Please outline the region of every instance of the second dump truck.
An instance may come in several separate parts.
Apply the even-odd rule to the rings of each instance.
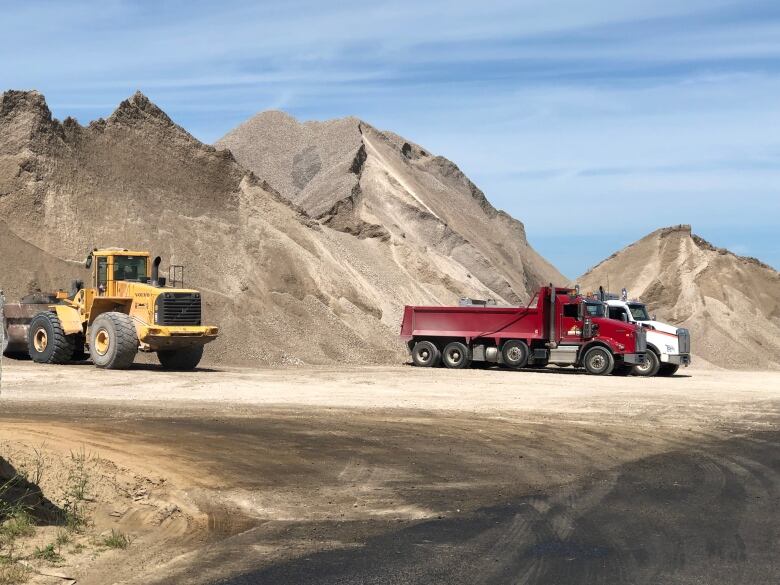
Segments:
[[[606,305],[600,301],[585,299],[576,289],[558,288],[551,285],[540,289],[527,307],[471,306],[405,306],[400,336],[407,344],[415,365],[425,367],[441,365],[451,368],[465,368],[476,362],[498,363],[511,368],[542,367],[548,364],[582,366],[589,374],[606,375],[611,373],[628,375],[634,366],[645,362],[646,342],[644,330],[636,325],[608,318]]]

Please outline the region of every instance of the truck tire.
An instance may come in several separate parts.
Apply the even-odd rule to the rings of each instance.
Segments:
[[[199,363],[203,355],[204,349],[202,345],[196,347],[182,348],[174,350],[162,350],[157,352],[158,359],[163,368],[167,370],[180,371],[185,371],[194,370]]]
[[[55,312],[51,311],[42,311],[32,318],[28,335],[28,349],[30,357],[35,363],[54,364],[63,364],[70,361],[74,350],[72,337],[65,334],[60,321]]]
[[[436,345],[429,341],[419,341],[413,346],[412,353],[412,359],[415,366],[422,367],[434,367],[439,365],[441,361],[441,352],[436,346]]]
[[[673,376],[676,374],[680,367],[678,364],[662,363],[660,366],[658,374],[660,376],[668,377]]]
[[[130,316],[119,312],[108,312],[100,315],[94,320],[90,329],[90,355],[95,366],[106,369],[128,369],[134,361],[138,348],[138,340],[135,327]]]
[[[588,373],[594,375],[608,375],[613,371],[615,364],[614,358],[610,351],[603,347],[598,346],[590,349],[586,352],[583,361],[583,365]]]
[[[442,361],[446,367],[456,369],[468,368],[471,363],[471,351],[464,343],[455,341],[446,345],[442,353]]]
[[[509,340],[504,343],[502,347],[502,356],[504,364],[508,367],[515,369],[524,368],[528,362],[529,356],[529,350],[527,344],[521,340]]]
[[[658,374],[660,367],[660,360],[658,356],[655,352],[648,348],[646,355],[645,363],[636,365],[633,368],[634,375],[648,377],[656,376]]]

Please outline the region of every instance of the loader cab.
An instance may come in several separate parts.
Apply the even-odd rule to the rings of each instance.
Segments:
[[[115,249],[102,250],[96,249],[89,254],[85,263],[86,267],[92,271],[91,280],[92,288],[96,289],[98,296],[117,296],[116,283],[121,282],[136,282],[147,283],[150,278],[150,261],[148,252],[131,251],[126,249]]]

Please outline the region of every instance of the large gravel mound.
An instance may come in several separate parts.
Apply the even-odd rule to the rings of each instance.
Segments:
[[[148,249],[163,256],[164,264],[186,264],[186,283],[204,290],[205,319],[222,327],[221,339],[207,347],[207,360],[255,364],[396,362],[404,357],[397,338],[401,309],[407,303],[454,303],[459,296],[492,297],[512,302],[527,290],[499,270],[484,255],[477,265],[459,261],[469,247],[458,234],[436,240],[429,248],[417,234],[405,237],[381,218],[365,223],[358,215],[336,210],[315,220],[293,203],[312,208],[303,198],[291,201],[274,190],[261,174],[245,170],[228,151],[201,144],[140,93],[123,102],[110,117],[83,126],[70,117],[62,122],[53,119],[42,95],[36,92],[8,91],[0,99],[0,284],[11,301],[33,289],[67,288],[71,279],[84,278],[83,259],[90,248],[112,246]],[[302,152],[290,183],[304,186],[316,180],[333,162]],[[351,157],[356,167],[346,175],[363,173],[359,155]],[[431,229],[447,233],[447,226],[431,219]],[[339,176],[332,183],[333,192],[342,193]],[[512,222],[505,216],[496,214],[496,225]],[[506,261],[515,254],[508,243]],[[378,148],[390,149],[385,140]]]
[[[780,368],[780,273],[755,259],[738,256],[722,248],[717,248],[691,232],[690,226],[683,225],[657,230],[607,259],[579,279],[583,288],[595,290],[608,281],[615,291],[625,286],[632,296],[638,296],[656,312],[659,320],[686,327],[691,330],[693,352],[714,364],[735,369]]]
[[[523,224],[493,207],[482,192],[452,163],[390,132],[383,132],[356,118],[302,123],[282,112],[271,111],[258,114],[226,135],[216,146],[229,148],[239,162],[267,180],[282,195],[327,225],[360,238],[378,240],[378,246],[393,246],[399,251],[398,264],[388,266],[386,270],[403,271],[406,254],[422,250],[431,271],[446,275],[463,274],[476,279],[489,288],[495,298],[512,303],[528,300],[541,283],[563,283],[566,279],[528,245]]]

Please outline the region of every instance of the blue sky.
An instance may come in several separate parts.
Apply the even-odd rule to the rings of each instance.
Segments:
[[[658,227],[690,222],[695,232],[716,244],[780,267],[780,3],[774,1],[677,0],[589,2],[575,0],[379,2],[123,2],[8,2],[0,0],[4,34],[0,49],[0,87],[43,91],[57,118],[72,115],[84,122],[109,114],[119,102],[139,88],[197,137],[209,143],[257,111],[275,108],[309,120],[356,115],[381,128],[393,130],[458,163],[496,205],[524,221],[531,243],[568,276],[577,276],[609,254]]]

